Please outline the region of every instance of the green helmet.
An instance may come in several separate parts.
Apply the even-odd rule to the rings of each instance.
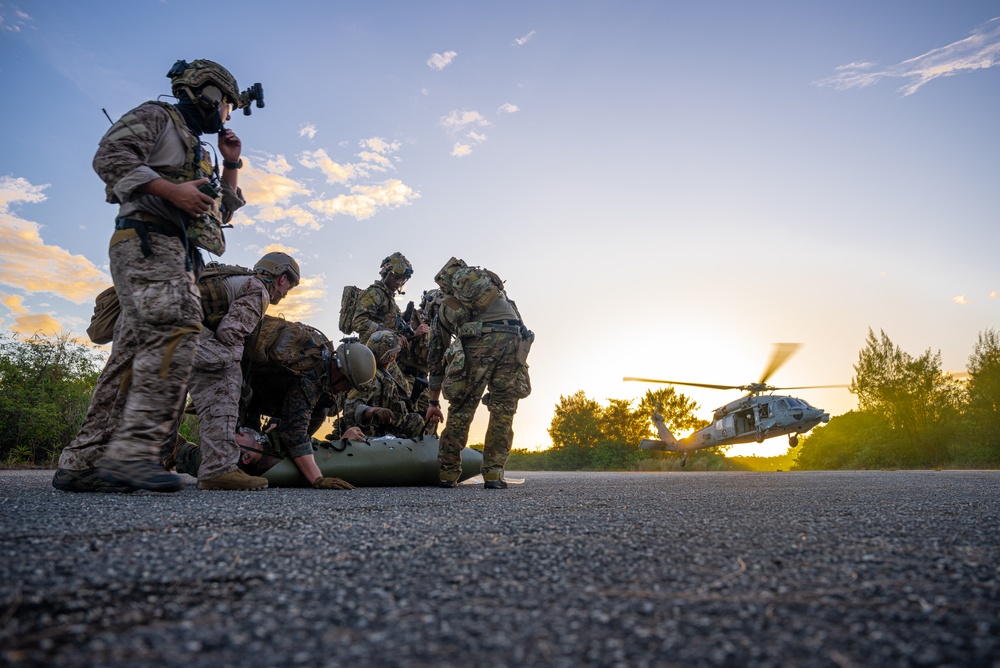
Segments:
[[[336,361],[338,368],[354,389],[360,389],[374,379],[376,371],[376,363],[374,355],[370,349],[355,338],[344,338],[336,351]]]
[[[293,286],[298,285],[301,279],[299,267],[296,261],[288,254],[276,251],[264,254],[254,267],[254,272],[266,274],[273,279],[276,279],[283,274],[288,274],[292,281]]]
[[[388,355],[392,353],[398,354],[401,349],[400,341],[396,334],[388,330],[378,330],[369,339],[366,345],[371,349],[376,360],[385,366],[384,358]]]
[[[190,99],[201,103],[205,106],[216,106],[223,100],[214,95],[214,91],[205,89],[213,86],[236,108],[243,107],[237,81],[227,69],[214,61],[203,59],[199,59],[189,63],[183,60],[178,60],[167,74],[171,81],[172,94],[176,97],[186,94]]]
[[[384,279],[390,272],[399,278],[408,279],[412,276],[413,271],[412,266],[402,253],[396,252],[384,259],[380,267],[380,276]]]

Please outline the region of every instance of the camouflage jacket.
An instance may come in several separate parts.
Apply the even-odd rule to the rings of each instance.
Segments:
[[[92,166],[106,185],[109,202],[120,202],[118,217],[127,217],[143,213],[179,226],[185,219],[185,215],[170,203],[158,197],[137,192],[139,188],[156,179],[184,172],[206,176],[205,167],[187,164],[188,149],[194,149],[195,161],[203,165],[206,161],[202,143],[186,126],[180,127],[162,103],[146,102],[127,113],[111,127],[101,140]],[[232,189],[225,181],[220,179],[224,220],[228,223],[234,211],[246,204],[241,191]]]
[[[390,291],[380,279],[370,286],[359,296],[353,322],[353,328],[357,332],[362,343],[366,343],[375,332],[381,330],[396,331],[396,319],[402,315]]]
[[[386,370],[379,368],[371,384],[365,387],[363,391],[353,390],[348,394],[343,416],[343,427],[359,426],[367,435],[382,436],[384,432],[378,429],[379,425],[364,417],[365,410],[373,407],[390,409],[397,415],[407,412],[407,408],[403,399],[403,390]]]
[[[231,298],[226,314],[222,318],[214,333],[207,327],[203,327],[201,337],[201,346],[196,359],[196,368],[212,368],[214,362],[239,363],[242,358],[246,340],[260,323],[269,305],[270,300],[267,288],[263,281],[255,276],[232,276],[224,279],[224,285]]]
[[[460,326],[470,322],[516,321],[517,317],[505,297],[499,297],[486,311],[473,315],[470,311],[455,300],[443,302],[430,325],[428,348],[428,365],[429,387],[433,389],[440,389],[445,376],[447,364],[445,353],[452,341],[458,334]]]

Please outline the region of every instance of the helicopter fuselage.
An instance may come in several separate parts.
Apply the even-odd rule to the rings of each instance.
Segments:
[[[790,445],[795,446],[799,435],[807,432],[819,424],[829,422],[829,414],[796,397],[775,395],[748,395],[714,410],[712,424],[682,439],[676,439],[665,429],[665,425],[657,424],[661,441],[644,441],[641,445],[644,449],[686,452],[724,445],[761,442],[765,439],[788,434]]]

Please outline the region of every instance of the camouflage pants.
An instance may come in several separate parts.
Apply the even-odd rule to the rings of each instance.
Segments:
[[[143,256],[138,238],[129,238],[115,244],[110,250],[111,272],[122,309],[121,317],[134,333],[136,345],[132,365],[132,378],[119,422],[107,447],[105,458],[117,460],[157,459],[163,450],[173,446],[176,427],[182,409],[192,362],[197,350],[202,308],[193,273],[185,270],[186,253],[182,241],[177,238],[153,233],[148,236],[152,253],[148,258]]]
[[[201,342],[190,383],[190,392],[198,415],[200,432],[201,460],[198,476],[200,480],[209,480],[236,470],[241,451],[235,440],[242,380],[242,372],[239,364],[234,361],[232,352],[214,340],[214,334],[206,328],[201,335]]]
[[[461,474],[461,451],[467,443],[469,430],[477,408],[486,389],[490,392],[488,408],[490,415],[485,439],[481,472],[485,480],[496,480],[502,478],[505,464],[510,451],[513,437],[512,423],[518,402],[515,384],[519,366],[516,359],[517,336],[506,333],[490,333],[477,338],[462,339],[466,359],[463,371],[466,375],[468,389],[462,397],[450,401],[446,423],[440,439],[439,460],[440,477],[444,480],[457,480]]]
[[[94,468],[105,454],[107,444],[120,421],[124,409],[128,386],[131,379],[131,369],[137,343],[134,334],[123,318],[119,317],[115,325],[114,336],[111,353],[97,382],[88,411],[78,434],[70,444],[63,449],[59,461],[59,468],[78,471]]]

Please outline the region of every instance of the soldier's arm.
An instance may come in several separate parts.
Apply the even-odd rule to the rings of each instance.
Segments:
[[[240,292],[232,302],[216,329],[215,336],[221,343],[231,348],[240,347],[261,321],[269,302],[269,297],[266,286],[259,280],[254,278],[245,282]]]
[[[430,336],[428,344],[428,365],[429,389],[439,393],[443,381],[446,366],[444,358],[444,354],[450,343],[452,337],[442,324],[439,317],[435,317],[430,325],[429,332]],[[436,399],[437,395],[433,393],[432,397]]]

